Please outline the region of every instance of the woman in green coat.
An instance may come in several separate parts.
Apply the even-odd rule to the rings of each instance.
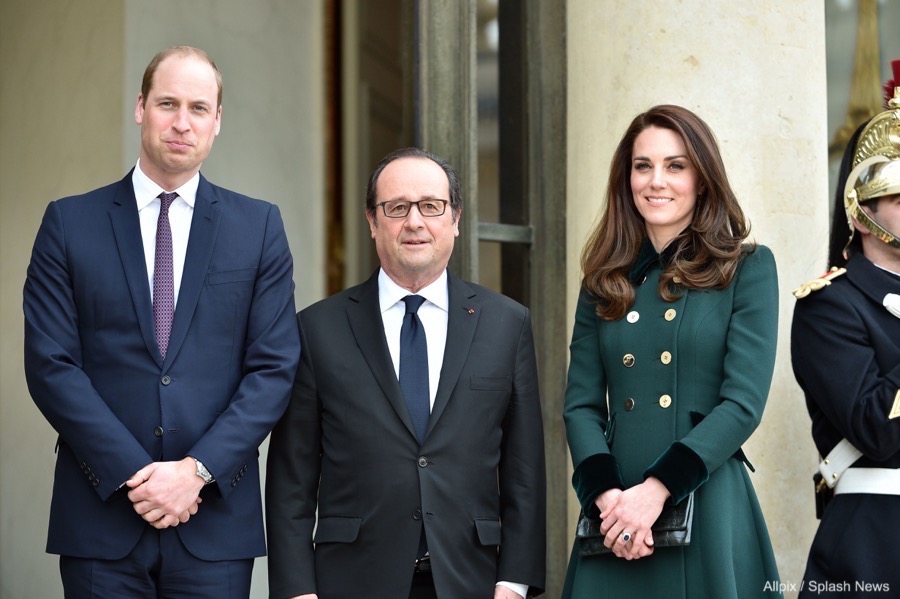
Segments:
[[[658,106],[635,118],[613,156],[604,214],[581,255],[584,278],[575,318],[564,417],[574,468],[573,485],[585,515],[603,520],[599,531],[610,553],[581,556],[581,540],[574,542],[563,597],[715,598],[781,596],[778,574],[766,526],[740,448],[760,423],[772,378],[776,346],[778,298],[775,263],[769,248],[745,244],[750,229],[728,182],[715,138],[703,120],[678,106]],[[666,505],[680,505],[693,493],[693,511],[690,545],[655,547],[651,527]]]

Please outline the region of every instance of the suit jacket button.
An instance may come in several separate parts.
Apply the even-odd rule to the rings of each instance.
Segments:
[[[659,401],[659,405],[663,408],[667,408],[671,405],[672,401],[672,398],[667,394],[665,394],[660,397]]]
[[[670,352],[669,351],[665,351],[661,353],[660,359],[663,364],[667,365],[671,362],[672,356]]]
[[[625,367],[630,368],[634,365],[635,361],[635,356],[634,358],[633,354],[627,353],[623,358],[623,363]]]
[[[92,486],[96,488],[97,487],[100,485],[100,480],[96,478],[93,478],[91,482]]]
[[[234,487],[236,487],[238,483],[238,482],[237,478],[233,478],[231,482],[231,486]]]
[[[625,400],[624,405],[624,409],[627,411],[632,411],[635,405],[635,401],[633,398],[629,397]]]
[[[158,426],[154,428],[154,435],[158,437],[159,437],[163,436],[164,432],[163,428],[159,426]]]
[[[167,386],[171,383],[172,379],[169,375],[164,375],[161,379],[161,383],[165,386]]]
[[[676,310],[671,308],[667,310],[666,311],[664,315],[665,319],[665,320],[670,321],[674,320],[677,314]]]
[[[428,461],[426,457],[422,456],[420,457],[419,457],[417,461],[418,465],[419,466],[423,468],[427,466],[428,465]]]
[[[422,516],[422,514],[421,509],[416,509],[414,512],[413,516],[414,520],[421,520]]]

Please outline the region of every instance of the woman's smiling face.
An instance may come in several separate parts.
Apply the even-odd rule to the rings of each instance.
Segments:
[[[698,192],[698,172],[688,157],[683,140],[677,133],[669,129],[652,126],[638,134],[633,145],[630,183],[636,208],[644,220],[647,233],[656,250],[660,251],[692,222]]]

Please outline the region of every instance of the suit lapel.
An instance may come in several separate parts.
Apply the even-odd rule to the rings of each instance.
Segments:
[[[176,306],[165,364],[170,365],[177,356],[179,350],[184,341],[204,286],[212,255],[219,223],[219,198],[207,180],[201,174],[194,207],[179,294]]]
[[[426,433],[426,437],[436,425],[458,383],[463,368],[468,359],[481,311],[481,305],[475,301],[477,294],[473,288],[448,272],[449,309],[446,342],[438,389]]]
[[[149,352],[161,367],[162,363],[156,339],[148,277],[136,200],[131,180],[133,168],[116,188],[109,214],[118,251],[137,316],[141,333]]]
[[[379,385],[391,405],[412,436],[416,436],[388,349],[379,303],[378,270],[371,278],[358,288],[358,293],[350,297],[347,308],[348,322],[362,354]]]

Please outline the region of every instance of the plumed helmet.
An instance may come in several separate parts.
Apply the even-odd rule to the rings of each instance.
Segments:
[[[900,59],[892,62],[894,78],[885,85],[885,91],[893,87],[893,98],[886,98],[887,110],[873,117],[859,134],[852,159],[852,167],[844,187],[844,206],[850,233],[850,239],[845,247],[849,247],[855,230],[853,222],[855,220],[880,240],[894,247],[900,248],[900,240],[894,233],[887,230],[862,209],[861,204],[885,196],[900,194]]]

